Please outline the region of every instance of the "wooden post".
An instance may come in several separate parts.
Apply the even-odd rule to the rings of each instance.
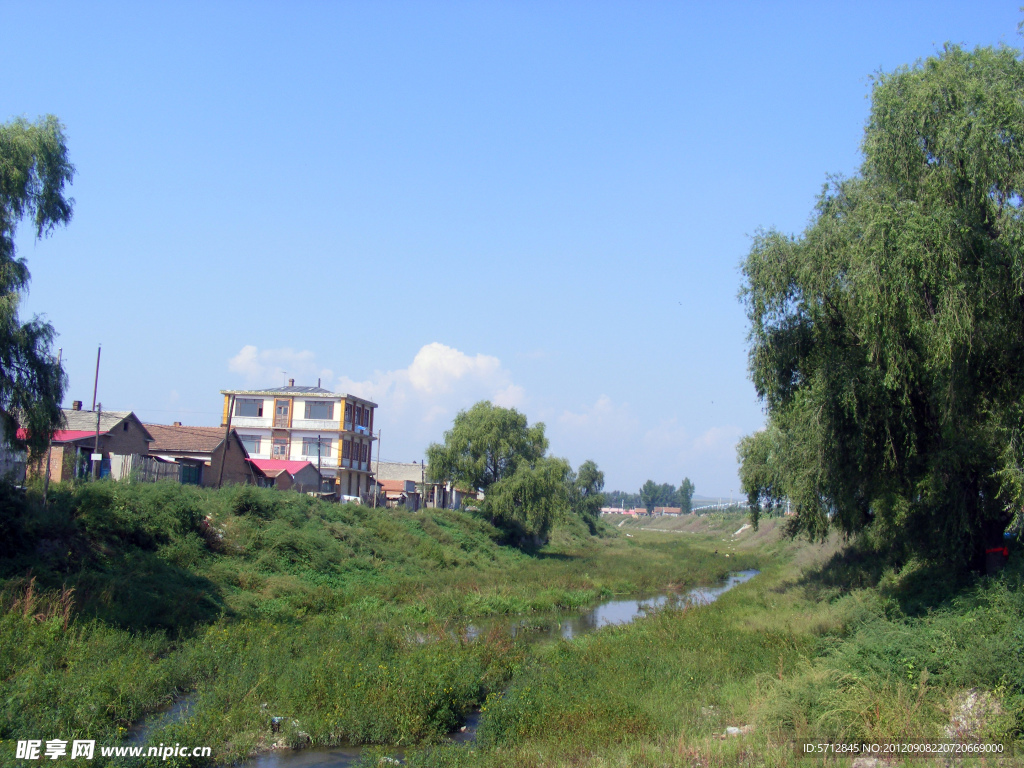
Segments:
[[[102,408],[102,404],[96,404],[97,412],[96,430],[95,434],[93,456],[99,454],[98,450],[100,433],[100,427]],[[94,481],[95,480],[99,479],[101,459],[92,458],[93,466],[92,473]]]
[[[52,433],[49,440],[46,458],[46,463],[43,493],[43,506],[47,506],[48,489],[51,471],[50,466],[52,451]],[[62,357],[62,348],[59,348],[57,365],[60,369]],[[62,460],[63,462],[63,453]]]

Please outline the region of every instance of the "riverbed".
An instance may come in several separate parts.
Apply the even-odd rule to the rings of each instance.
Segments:
[[[720,584],[708,587],[698,587],[683,593],[666,593],[645,597],[609,599],[584,612],[562,612],[537,616],[509,618],[477,623],[467,628],[467,637],[472,638],[493,630],[497,626],[506,626],[513,636],[531,643],[562,639],[569,640],[609,626],[627,624],[665,606],[707,605],[732,588],[748,581],[758,574],[758,570],[745,570],[732,573]],[[249,768],[345,768],[356,763],[366,748],[359,746],[341,746],[337,747],[316,747],[299,750],[276,750],[262,754],[243,764]],[[480,712],[473,712],[468,717],[462,729],[448,737],[454,742],[466,743],[474,741],[480,716]],[[396,748],[393,753],[398,758],[403,751]]]

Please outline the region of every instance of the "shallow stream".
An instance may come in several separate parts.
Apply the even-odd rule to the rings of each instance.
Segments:
[[[537,616],[496,619],[471,625],[466,634],[472,638],[493,630],[497,626],[506,626],[513,636],[532,642],[575,638],[611,625],[627,624],[655,609],[667,605],[707,605],[732,588],[749,580],[759,573],[756,569],[731,573],[721,584],[711,587],[698,587],[681,594],[667,593],[646,598],[612,599],[599,604],[585,612],[562,612]],[[299,750],[277,750],[261,754],[243,765],[247,768],[343,768],[354,765],[362,754],[364,748],[359,746],[341,747],[316,747]],[[453,742],[464,743],[474,741],[481,714],[476,710],[468,716],[463,730],[449,735]],[[393,754],[400,756],[402,750],[396,749]]]

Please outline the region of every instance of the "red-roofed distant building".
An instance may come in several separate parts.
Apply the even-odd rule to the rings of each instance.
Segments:
[[[321,475],[310,461],[299,461],[251,458],[247,460],[267,478],[266,482],[262,484],[282,490],[292,489],[302,492],[316,493],[321,491]]]

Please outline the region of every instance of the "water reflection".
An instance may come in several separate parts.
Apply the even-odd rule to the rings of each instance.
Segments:
[[[467,637],[474,639],[493,630],[497,627],[507,626],[513,637],[532,642],[559,639],[572,639],[611,625],[628,624],[652,611],[667,605],[678,607],[689,605],[708,605],[728,590],[753,578],[759,571],[751,569],[732,573],[719,585],[712,587],[699,587],[682,594],[669,593],[643,598],[609,600],[583,613],[565,611],[553,614],[527,617],[510,621],[506,618],[470,625],[467,629]]]

